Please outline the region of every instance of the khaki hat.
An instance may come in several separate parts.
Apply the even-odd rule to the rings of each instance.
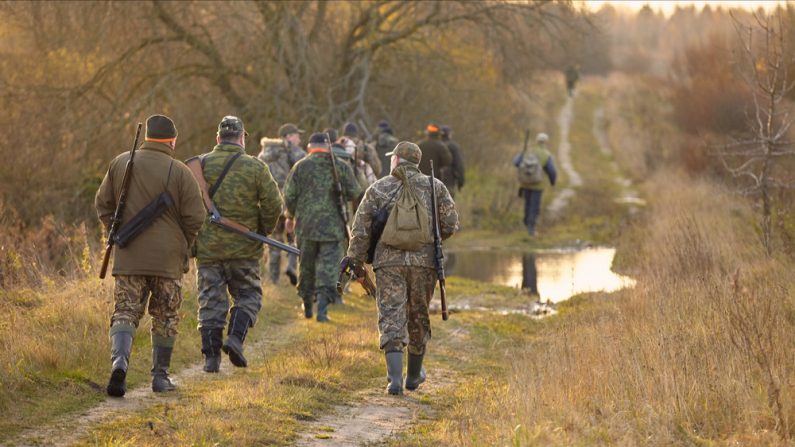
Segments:
[[[419,165],[422,155],[421,149],[415,144],[411,142],[406,141],[402,141],[396,145],[392,152],[384,154],[389,157],[396,155],[402,159]]]
[[[304,133],[304,130],[300,129],[294,124],[290,123],[286,123],[279,127],[278,132],[279,137],[283,137],[290,134],[297,133],[299,134]]]

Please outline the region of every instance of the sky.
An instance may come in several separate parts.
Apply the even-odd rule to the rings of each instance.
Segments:
[[[726,8],[742,7],[748,9],[756,9],[760,7],[768,9],[772,9],[778,4],[785,4],[787,1],[779,0],[675,0],[671,1],[653,0],[585,0],[586,6],[590,9],[597,10],[606,3],[610,3],[618,8],[626,8],[635,11],[641,9],[644,5],[649,4],[654,10],[658,10],[667,16],[670,16],[678,5],[683,6],[694,5],[699,9],[708,4],[713,7],[722,6]],[[580,1],[575,0],[575,4]]]

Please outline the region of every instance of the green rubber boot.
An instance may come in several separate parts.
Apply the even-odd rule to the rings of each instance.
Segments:
[[[153,367],[151,371],[152,375],[152,388],[153,392],[161,392],[172,391],[176,389],[175,385],[171,380],[168,374],[168,369],[170,365],[171,357],[174,347],[153,346]]]
[[[117,332],[111,336],[112,372],[106,390],[107,394],[114,397],[123,397],[126,392],[126,376],[132,347],[133,335],[128,332]]]
[[[408,358],[407,374],[405,382],[405,388],[411,391],[416,390],[426,379],[426,371],[422,366],[424,355],[415,355],[409,353]]]
[[[403,378],[402,374],[403,366],[403,353],[399,351],[392,352],[387,352],[385,356],[386,359],[387,373],[389,379],[389,383],[387,389],[388,394],[393,395],[398,395],[402,394],[403,388]]]

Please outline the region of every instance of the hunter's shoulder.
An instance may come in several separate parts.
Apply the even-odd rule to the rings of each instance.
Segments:
[[[400,180],[390,175],[380,179],[379,179],[367,188],[367,195],[376,198],[386,197],[392,194],[402,185]]]

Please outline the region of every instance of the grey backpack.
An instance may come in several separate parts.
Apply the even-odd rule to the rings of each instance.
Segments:
[[[521,186],[527,186],[536,185],[542,182],[542,168],[540,159],[535,151],[524,151],[521,159],[517,167],[518,180]]]

